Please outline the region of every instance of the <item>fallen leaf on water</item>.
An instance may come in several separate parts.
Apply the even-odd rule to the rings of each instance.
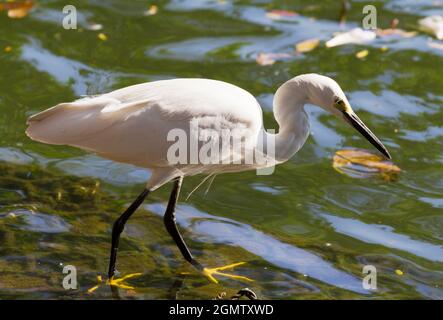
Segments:
[[[98,31],[103,29],[103,25],[102,24],[92,23],[88,25],[87,24],[86,29],[93,31]]]
[[[277,60],[286,59],[291,57],[291,55],[287,53],[266,53],[260,52],[257,56],[256,60],[257,64],[264,66],[269,65],[273,65]]]
[[[390,28],[386,29],[377,29],[376,32],[377,36],[381,37],[394,36],[399,36],[405,38],[409,38],[413,37],[417,35],[417,32],[413,31],[406,31],[401,29],[393,28]]]
[[[360,51],[356,53],[356,57],[359,59],[362,59],[366,57],[367,55],[368,57],[369,51],[367,50],[363,50],[361,51]]]
[[[289,18],[294,17],[298,15],[299,14],[293,11],[281,10],[271,10],[266,13],[266,16],[271,19],[275,20],[279,20],[285,18]]]
[[[360,28],[356,28],[346,32],[340,33],[325,43],[327,47],[333,47],[351,43],[356,44],[361,44],[369,42],[376,38],[376,34],[374,31],[364,30]]]
[[[346,150],[340,150],[336,152],[333,158],[333,168],[339,172],[355,178],[368,178],[380,175],[384,180],[389,181],[395,180],[401,169],[390,161],[386,160],[381,156],[373,154],[365,150],[357,149],[348,149]]]
[[[12,2],[0,3],[0,11],[7,11],[7,14],[9,18],[22,18],[28,15],[29,11],[33,8],[34,4],[33,1],[27,0],[28,1],[16,2]]]
[[[145,11],[144,15],[149,16],[154,15],[158,13],[158,6],[154,5],[151,5],[147,11]]]
[[[400,276],[404,275],[403,271],[402,271],[398,269],[397,270],[396,268],[395,273]]]
[[[419,25],[422,30],[435,36],[438,40],[443,40],[443,17],[438,15],[433,15],[435,16],[430,16],[425,18],[418,21]]]
[[[320,45],[320,40],[318,39],[309,39],[304,41],[303,41],[296,44],[295,48],[297,52],[301,53],[305,53],[311,51]]]
[[[29,10],[24,8],[20,8],[22,9],[16,9],[8,10],[8,17],[11,18],[16,19],[23,18],[27,16]]]
[[[391,21],[390,28],[384,29],[378,29],[376,30],[377,36],[381,37],[392,36],[399,36],[405,38],[409,38],[413,37],[417,35],[417,31],[406,31],[398,28],[400,21],[398,18],[395,18]]]
[[[99,33],[97,36],[100,40],[105,41],[109,38],[103,33]]]
[[[441,43],[433,41],[430,41],[427,43],[429,47],[436,49],[443,50],[443,43]]]

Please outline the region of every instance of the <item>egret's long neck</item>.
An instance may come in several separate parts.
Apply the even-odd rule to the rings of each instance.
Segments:
[[[286,161],[294,155],[304,144],[309,134],[309,124],[308,117],[304,109],[304,105],[307,100],[307,92],[303,85],[295,81],[288,81],[278,89],[274,97],[273,105],[275,118],[279,126],[279,132],[272,137],[275,139],[275,159],[280,162]]]

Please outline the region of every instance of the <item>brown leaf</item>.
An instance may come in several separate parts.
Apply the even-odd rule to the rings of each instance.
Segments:
[[[34,4],[33,1],[27,0],[26,1],[20,2],[12,2],[0,3],[0,11],[7,11],[7,14],[9,18],[22,18],[28,15],[29,11],[33,8]]]
[[[309,39],[298,43],[295,47],[297,52],[301,53],[305,53],[313,50],[320,45],[320,40],[318,39]]]
[[[377,29],[376,32],[377,36],[381,37],[394,36],[399,36],[405,38],[409,38],[413,37],[417,35],[417,32],[413,31],[406,31],[401,29],[393,28],[390,28],[386,29]]]
[[[392,29],[396,29],[397,28],[399,24],[399,20],[398,18],[394,18],[391,22],[390,28]]]
[[[390,161],[385,160],[382,156],[373,154],[365,150],[357,149],[348,149],[346,150],[340,150],[336,152],[333,158],[333,168],[343,174],[356,178],[368,178],[380,175],[385,181],[392,181],[396,179],[401,169]]]

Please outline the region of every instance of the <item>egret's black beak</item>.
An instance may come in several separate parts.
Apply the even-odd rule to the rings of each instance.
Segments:
[[[344,117],[345,120],[353,127],[363,136],[375,147],[383,154],[386,158],[391,159],[391,157],[388,151],[381,141],[380,141],[362,121],[355,113],[346,111],[343,111]]]

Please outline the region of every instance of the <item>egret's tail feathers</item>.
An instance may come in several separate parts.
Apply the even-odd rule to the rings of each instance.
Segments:
[[[27,123],[28,127],[26,133],[31,139],[42,142],[52,144],[67,144],[86,139],[103,128],[109,126],[112,121],[112,117],[107,116],[100,111],[105,108],[121,103],[119,101],[111,98],[99,97],[83,99],[68,103],[62,103],[32,116],[28,118]]]
[[[38,113],[31,116],[27,119],[27,124],[29,125],[33,123],[34,122],[40,121],[52,115],[61,109],[62,109],[68,106],[71,103],[62,103],[43,111]]]

